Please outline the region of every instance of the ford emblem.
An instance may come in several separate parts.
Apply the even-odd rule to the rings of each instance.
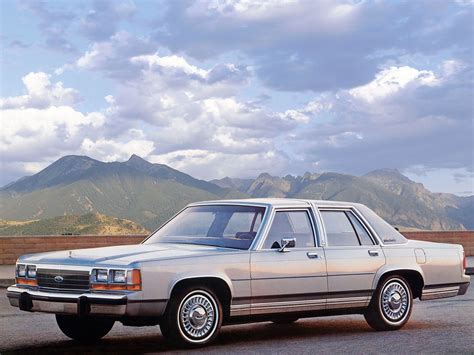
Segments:
[[[62,276],[58,275],[59,276],[55,276],[54,279],[55,282],[60,283],[64,281],[64,278]]]

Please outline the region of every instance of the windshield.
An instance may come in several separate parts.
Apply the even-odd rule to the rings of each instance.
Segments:
[[[164,243],[192,244],[205,245],[228,248],[242,249],[244,250],[249,249],[256,235],[265,211],[265,207],[220,205],[210,205],[208,206],[200,206],[188,207],[152,235],[145,242],[145,244]]]

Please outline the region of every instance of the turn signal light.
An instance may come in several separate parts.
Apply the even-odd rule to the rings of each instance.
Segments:
[[[127,271],[127,290],[137,291],[141,290],[141,275],[140,270],[136,269],[132,270]]]
[[[16,277],[16,284],[27,285],[33,286],[37,286],[37,280],[35,279],[29,279],[20,277]]]

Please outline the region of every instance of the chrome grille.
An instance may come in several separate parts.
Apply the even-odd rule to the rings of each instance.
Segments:
[[[37,271],[37,282],[39,287],[62,289],[83,290],[89,289],[89,272],[87,271],[70,270],[54,269],[43,269],[39,268]],[[60,278],[56,277],[60,276]],[[60,280],[62,277],[62,281]]]

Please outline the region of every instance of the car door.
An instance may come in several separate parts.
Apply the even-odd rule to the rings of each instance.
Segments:
[[[326,267],[322,248],[318,247],[315,228],[314,220],[310,209],[295,209],[289,210],[279,209],[274,212],[268,232],[260,248],[251,253],[251,314],[280,313],[324,309],[325,305],[327,288]],[[281,243],[284,238],[295,238],[295,246],[280,252]]]
[[[363,307],[367,305],[373,292],[373,283],[376,271],[386,263],[382,248],[378,245],[369,230],[358,216],[355,210],[351,208],[345,209],[320,209],[320,214],[322,219],[326,237],[324,249],[326,260],[328,283],[328,291],[327,308]]]

